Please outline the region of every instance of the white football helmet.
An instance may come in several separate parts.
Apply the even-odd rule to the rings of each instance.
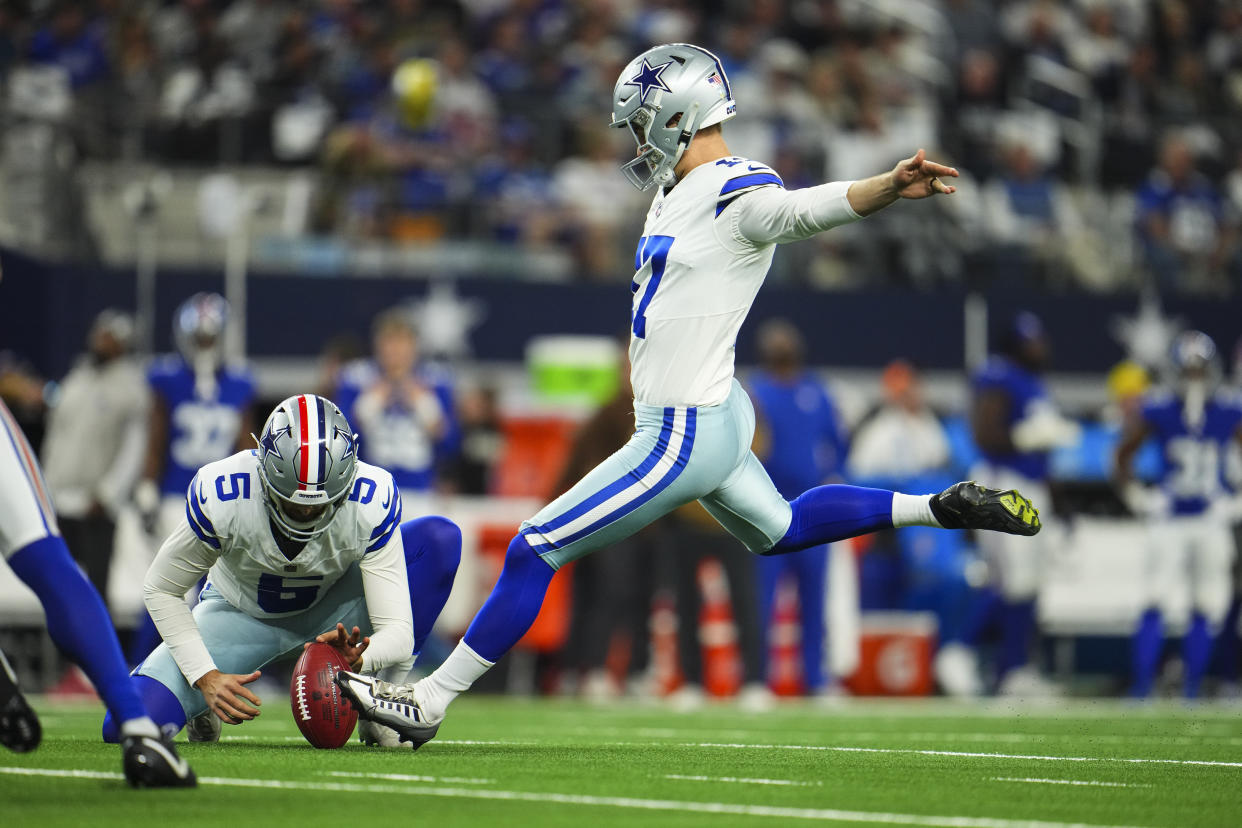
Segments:
[[[282,534],[294,541],[310,541],[325,532],[351,492],[357,470],[356,437],[339,408],[329,400],[312,394],[289,397],[277,406],[264,425],[262,438],[255,438],[258,445],[259,473],[266,509],[273,523]]]
[[[654,184],[669,186],[675,183],[674,169],[695,134],[701,129],[724,121],[734,116],[736,109],[728,79],[718,58],[708,50],[689,44],[674,43],[654,47],[632,60],[620,74],[613,94],[613,127],[629,127],[638,145],[638,156],[620,169],[639,190],[646,190]]]

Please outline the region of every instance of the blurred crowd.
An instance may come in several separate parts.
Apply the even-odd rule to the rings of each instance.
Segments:
[[[657,42],[692,41],[716,50],[730,77],[740,106],[726,133],[733,151],[772,163],[790,187],[873,174],[920,145],[965,171],[958,196],[921,215],[918,225],[887,216],[790,251],[778,260],[777,277],[836,287],[881,277],[918,286],[967,278],[1103,288],[1147,283],[1162,289],[1224,292],[1235,288],[1242,268],[1236,236],[1242,209],[1242,5],[1234,0],[938,0],[913,4],[831,0],[770,0],[722,3],[620,0],[314,0],[29,0],[0,7],[0,80],[8,81],[7,124],[58,119],[83,157],[193,164],[288,164],[319,169],[311,230],[352,240],[465,238],[571,250],[583,278],[616,279],[644,200],[616,171],[619,160],[634,152],[626,133],[606,129],[612,84],[631,56]],[[31,152],[30,142],[11,138],[5,149],[9,171]]]

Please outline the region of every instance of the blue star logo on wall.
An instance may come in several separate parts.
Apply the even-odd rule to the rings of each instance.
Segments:
[[[662,74],[674,62],[670,60],[657,66],[651,66],[644,57],[642,65],[637,75],[627,81],[625,85],[635,86],[639,88],[640,101],[645,104],[648,96],[652,91],[658,89],[668,92],[672,91],[662,79]]]
[[[280,436],[293,434],[290,424],[286,424],[282,429],[273,429],[270,425],[260,442],[261,452],[264,455],[273,455],[279,459],[284,459],[278,447],[277,441]]]

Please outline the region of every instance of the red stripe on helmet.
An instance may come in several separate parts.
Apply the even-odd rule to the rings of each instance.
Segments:
[[[303,395],[298,397],[298,404],[300,419],[300,429],[301,455],[299,481],[299,490],[307,490],[305,482],[309,476],[309,458],[310,448],[308,440],[309,428],[307,396]]]

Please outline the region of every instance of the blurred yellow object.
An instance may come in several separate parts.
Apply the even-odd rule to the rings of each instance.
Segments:
[[[411,58],[400,63],[393,74],[392,89],[397,101],[398,109],[401,119],[406,126],[412,129],[419,129],[426,125],[430,118],[434,104],[438,85],[438,74],[436,62],[432,60]]]
[[[1106,384],[1110,397],[1115,400],[1122,400],[1140,395],[1146,391],[1150,385],[1150,378],[1146,370],[1139,364],[1131,360],[1124,360],[1113,367],[1107,377]]]

